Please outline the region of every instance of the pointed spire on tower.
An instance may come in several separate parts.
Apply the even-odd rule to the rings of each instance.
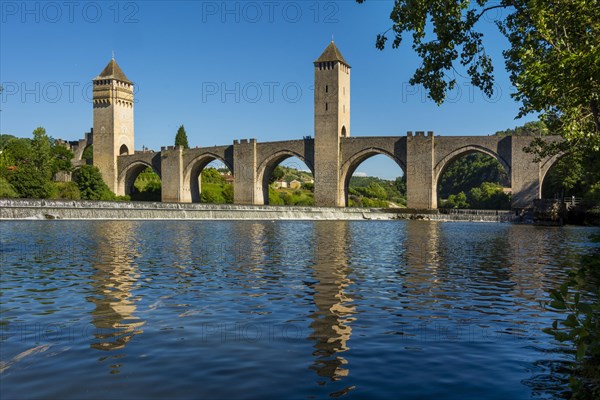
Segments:
[[[116,62],[114,56],[104,69],[94,80],[103,79],[113,79],[130,84],[133,83],[128,79],[119,66]]]
[[[333,62],[337,61],[349,67],[350,66],[343,57],[341,53],[335,44],[332,40],[324,51],[317,60],[314,61],[315,64],[325,62]]]

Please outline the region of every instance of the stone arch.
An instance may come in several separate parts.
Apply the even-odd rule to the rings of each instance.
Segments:
[[[119,149],[119,155],[129,155],[129,150],[127,145],[123,144],[122,144]]]
[[[90,143],[89,144],[81,146],[80,145],[74,155],[74,160],[82,161],[87,163],[92,164],[93,160],[93,145],[94,144]],[[83,158],[84,155],[89,149],[92,153],[92,158],[88,163],[88,160]]]
[[[213,153],[205,153],[191,160],[184,169],[183,178],[183,186],[184,200],[188,202],[200,202],[200,196],[201,190],[199,178],[202,171],[207,165],[214,161],[220,161],[234,174],[233,166],[223,158]]]
[[[497,160],[502,166],[506,172],[510,183],[512,186],[511,165],[499,155],[499,154],[492,150],[483,146],[477,145],[467,145],[452,151],[442,158],[435,166],[433,172],[432,208],[437,208],[438,183],[445,169],[455,160],[466,155],[478,152],[489,156]]]
[[[269,180],[274,169],[285,160],[292,157],[295,157],[301,160],[309,168],[314,178],[314,167],[303,155],[291,150],[281,150],[274,153],[262,161],[257,170],[257,182],[259,186],[259,191],[262,192],[263,204],[268,204],[268,199],[269,195],[268,190]],[[258,196],[260,199],[260,192]]]
[[[340,170],[340,181],[343,185],[343,194],[344,202],[343,206],[348,206],[348,187],[352,176],[360,164],[372,157],[378,155],[385,155],[394,161],[402,170],[406,176],[406,166],[398,157],[386,150],[374,147],[372,148],[364,149],[349,157],[347,161],[342,166]]]
[[[136,160],[125,167],[120,173],[118,177],[117,185],[118,191],[117,193],[121,193],[125,195],[128,195],[132,193],[132,189],[136,179],[140,173],[150,166],[153,170],[158,176],[162,178],[160,172],[151,164],[145,161],[140,160]]]
[[[554,165],[561,159],[572,154],[569,152],[561,152],[545,159],[540,164],[539,185],[539,189],[538,198],[542,198],[542,193],[543,189],[544,181],[547,175]]]

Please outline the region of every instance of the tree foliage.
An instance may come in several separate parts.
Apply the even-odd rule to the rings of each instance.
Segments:
[[[285,172],[284,168],[280,166],[276,166],[271,174],[269,181],[269,183],[272,183],[281,180],[285,176]]]
[[[19,195],[22,198],[47,198],[51,197],[54,191],[53,182],[49,179],[47,175],[30,164],[24,164],[19,166],[13,171],[9,173],[8,180],[14,189]]]
[[[549,134],[548,128],[544,122],[540,121],[532,121],[528,122],[521,126],[517,126],[517,127],[495,132],[495,136],[544,136]]]
[[[501,33],[505,35],[509,44],[503,54],[506,67],[515,90],[512,96],[522,104],[517,118],[532,113],[539,113],[552,132],[562,135],[572,146],[598,150],[600,146],[600,18],[598,18],[599,0],[475,0],[396,0],[390,15],[392,27],[376,37],[376,48],[384,49],[390,30],[393,37],[392,48],[398,48],[407,35],[411,35],[412,47],[422,60],[409,83],[423,85],[431,98],[439,104],[443,102],[447,93],[457,85],[456,70],[465,71],[473,85],[479,88],[488,96],[493,95],[494,73],[491,58],[485,49],[481,27],[488,11],[500,8],[502,16],[495,21]]]
[[[187,135],[185,129],[183,125],[181,125],[178,129],[175,139],[175,146],[183,146],[184,149],[189,149],[189,147]]]
[[[82,160],[86,160],[89,163],[93,163],[93,145],[88,145],[84,150],[82,154]]]
[[[207,167],[209,168],[204,168],[201,173],[202,185],[207,184],[221,184],[225,183],[225,180],[221,175],[218,170],[212,167]]]
[[[352,176],[349,183],[348,198],[348,205],[351,207],[372,207],[385,208],[396,205],[402,207],[406,207],[406,183],[405,176],[397,177],[394,181],[368,176]]]
[[[490,209],[495,210],[506,209],[510,209],[511,203],[511,198],[509,194],[505,193],[502,186],[491,182],[483,182],[479,187],[473,188],[469,191],[468,202],[469,200],[469,207],[475,209]]]
[[[568,278],[559,288],[550,290],[550,301],[546,302],[546,306],[553,311],[558,312],[561,317],[553,322],[552,326],[543,330],[547,333],[553,335],[556,340],[571,344],[575,354],[576,363],[571,365],[571,374],[570,385],[573,392],[570,398],[577,399],[600,399],[600,344],[600,252],[596,246],[592,254],[586,254],[581,257],[580,267],[569,272]],[[600,236],[596,235],[591,240],[596,243],[600,242]]]
[[[115,195],[110,190],[102,178],[101,174],[97,167],[89,165],[84,165],[75,172],[75,181],[79,189],[81,198],[88,200],[115,200]]]
[[[151,167],[147,167],[137,176],[133,186],[134,189],[130,196],[133,201],[161,201],[162,193],[162,183],[159,175],[155,173]]]
[[[72,154],[69,150],[49,137],[44,128],[40,127],[34,130],[32,139],[10,137],[3,141],[2,154],[0,158],[0,165],[1,169],[0,176],[4,177],[19,197],[28,198],[47,198],[57,196],[58,189],[52,180],[53,175],[59,171],[70,171]]]
[[[509,179],[508,175],[502,166],[497,160],[490,156],[479,152],[474,152],[458,158],[451,162],[441,175],[439,182],[439,197],[446,198],[452,194],[456,194],[460,192],[468,193],[472,188],[480,186],[482,183],[487,182],[498,184],[504,186],[509,186]]]
[[[59,144],[55,142],[52,148],[52,156],[51,171],[53,175],[61,171],[67,172],[71,172],[73,168],[72,163],[73,156],[73,152],[63,145]]]
[[[234,196],[233,189],[233,185],[226,182],[225,178],[221,174],[219,170],[212,167],[208,167],[203,169],[201,173],[201,188],[200,201],[204,203],[221,204],[229,204],[233,203]],[[223,172],[228,171],[226,168]]]
[[[0,198],[16,198],[20,196],[17,192],[7,179],[1,176],[0,177]]]

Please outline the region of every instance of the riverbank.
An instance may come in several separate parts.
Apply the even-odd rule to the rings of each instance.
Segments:
[[[116,220],[120,219],[131,220],[177,220],[181,219],[204,220],[214,219],[219,220],[394,220],[398,219],[452,221],[493,222],[511,222],[513,217],[511,212],[481,212],[477,214],[443,214],[435,210],[386,209],[374,208],[338,208],[275,206],[196,204],[145,202],[76,201],[60,200],[16,199],[0,199],[0,220],[58,219],[73,220]]]

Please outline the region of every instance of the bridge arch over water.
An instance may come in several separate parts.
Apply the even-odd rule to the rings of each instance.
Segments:
[[[304,154],[289,150],[278,150],[278,151],[264,159],[258,167],[257,174],[257,181],[260,186],[259,190],[262,192],[263,200],[263,204],[269,204],[269,183],[274,170],[278,166],[284,161],[291,158],[296,158],[303,162],[314,176],[314,168],[306,159]]]
[[[344,197],[345,201],[344,206],[348,206],[349,187],[350,181],[357,168],[365,161],[371,158],[379,155],[383,155],[395,162],[405,175],[406,173],[406,166],[404,162],[394,154],[389,152],[388,150],[376,147],[371,147],[359,151],[349,157],[341,167],[340,172],[341,180],[343,183]]]
[[[189,198],[190,202],[200,202],[201,190],[201,173],[209,164],[215,161],[221,161],[233,174],[233,166],[224,158],[220,155],[211,152],[207,152],[198,155],[197,157],[193,159],[184,167],[183,174],[183,187],[182,189],[184,193],[189,193]]]

